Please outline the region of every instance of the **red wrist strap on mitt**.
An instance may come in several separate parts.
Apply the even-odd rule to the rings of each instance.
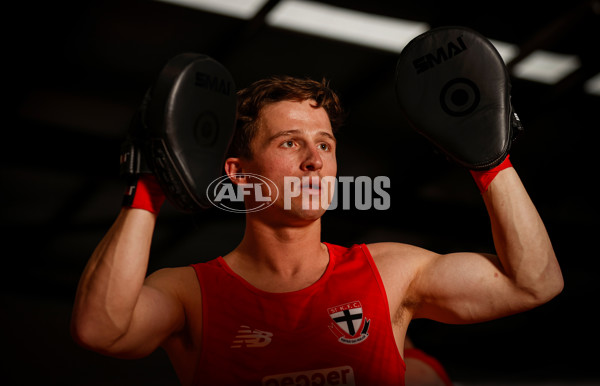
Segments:
[[[151,212],[155,214],[159,213],[160,209],[166,198],[154,175],[150,174],[143,174],[134,177],[134,180],[128,187],[123,200],[123,206],[131,208],[143,209]]]
[[[493,180],[500,171],[513,166],[512,165],[508,155],[507,156],[502,163],[491,169],[486,171],[481,171],[469,170],[474,179],[481,193],[483,193],[486,191]]]
[[[404,355],[405,359],[411,358],[419,360],[425,363],[430,366],[447,386],[453,386],[449,376],[445,370],[442,364],[435,358],[427,354],[423,351],[419,349],[415,348],[406,348],[404,351]]]

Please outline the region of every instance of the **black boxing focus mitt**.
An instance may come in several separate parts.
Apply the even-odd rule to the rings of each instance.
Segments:
[[[185,53],[176,56],[167,62],[147,94],[140,110],[136,134],[140,150],[130,150],[129,163],[121,164],[122,172],[131,174],[149,172],[154,174],[168,201],[178,210],[185,213],[193,213],[206,209],[211,205],[205,192],[211,182],[222,175],[225,156],[234,133],[236,114],[236,90],[232,76],[225,67],[215,60],[205,55],[193,53]]]
[[[471,170],[488,170],[500,164],[507,156],[513,140],[522,130],[522,125],[512,107],[510,92],[511,85],[509,75],[503,60],[491,42],[479,33],[468,28],[451,26],[435,28],[418,36],[409,42],[401,53],[396,67],[395,90],[400,109],[413,129],[428,139],[449,158]]]

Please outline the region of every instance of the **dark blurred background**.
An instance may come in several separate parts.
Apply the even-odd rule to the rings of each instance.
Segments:
[[[145,359],[125,361],[104,357],[76,346],[69,336],[68,322],[79,275],[93,250],[118,213],[124,184],[118,173],[119,149],[132,115],[148,87],[168,59],[181,52],[205,53],[227,66],[239,88],[272,73],[330,79],[349,113],[348,123],[339,136],[339,174],[347,176],[390,176],[391,209],[386,211],[330,211],[323,220],[324,241],[347,245],[360,242],[401,241],[440,252],[493,250],[485,209],[469,173],[443,159],[426,141],[411,131],[397,110],[393,90],[393,78],[398,52],[281,28],[268,22],[270,13],[280,9],[286,1],[259,1],[262,7],[247,18],[153,1],[116,0],[69,2],[12,2],[4,7],[4,55],[7,110],[2,143],[2,230],[4,245],[0,299],[3,358],[0,384],[14,385],[177,385],[172,368],[162,350]],[[513,103],[527,131],[512,149],[512,160],[546,224],[564,272],[566,290],[548,304],[526,313],[479,325],[451,326],[417,320],[408,331],[417,345],[439,358],[457,384],[599,384],[597,319],[598,293],[597,211],[595,190],[597,145],[592,136],[600,129],[598,85],[592,94],[588,81],[600,71],[599,1],[524,2],[370,1],[318,1],[347,10],[423,23],[428,28],[446,25],[464,25],[518,50],[505,58],[511,72]],[[149,271],[214,258],[233,249],[242,236],[244,217],[213,209],[197,216],[181,214],[167,204],[159,217]],[[520,66],[540,52],[570,56],[576,66],[551,81],[532,80]]]

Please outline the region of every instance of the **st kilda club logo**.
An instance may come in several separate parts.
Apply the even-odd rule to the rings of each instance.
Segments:
[[[328,308],[328,313],[333,322],[329,327],[333,334],[337,337],[339,342],[346,344],[357,344],[367,339],[370,324],[370,320],[366,319],[363,312],[363,308],[359,300]]]

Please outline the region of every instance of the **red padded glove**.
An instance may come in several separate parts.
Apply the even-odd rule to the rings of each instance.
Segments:
[[[500,171],[510,167],[512,167],[508,154],[502,163],[491,169],[486,171],[478,171],[470,170],[471,174],[473,177],[481,193],[483,193],[486,191],[493,180]]]
[[[134,180],[128,186],[124,196],[123,203],[124,207],[143,209],[153,213],[158,214],[166,198],[154,175],[145,173],[135,177]]]

